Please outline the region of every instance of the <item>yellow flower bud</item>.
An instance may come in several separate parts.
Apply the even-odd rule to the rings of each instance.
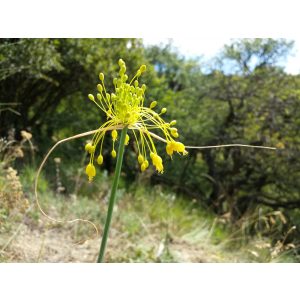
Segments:
[[[111,154],[114,159],[116,156],[116,151],[114,150],[112,150]]]
[[[91,146],[89,149],[89,153],[91,154],[95,152],[95,148],[97,148],[95,146]]]
[[[87,143],[85,146],[85,151],[89,152],[91,147],[92,147],[92,144],[91,143]]]
[[[144,163],[142,163],[141,166],[141,170],[143,173],[146,169],[146,167]]]
[[[100,101],[102,101],[102,97],[100,93],[97,93],[97,99]]]
[[[128,145],[129,143],[130,138],[128,134],[126,134],[125,141],[125,145]]]
[[[148,168],[149,164],[148,160],[145,160],[144,163],[146,168]]]
[[[176,131],[171,131],[171,135],[176,138],[180,137],[179,136],[178,132],[177,131],[175,132]]]
[[[91,94],[89,94],[88,97],[91,101],[94,101],[95,100],[93,95]]]
[[[161,113],[162,114],[166,113],[167,109],[166,108],[162,108]]]
[[[138,157],[138,161],[141,165],[144,161],[144,158],[140,153]]]
[[[100,84],[99,85],[98,83],[97,88],[100,93],[103,91],[103,86]]]
[[[140,68],[141,73],[145,72],[146,70],[146,65],[142,65]]]
[[[125,62],[120,58],[118,62],[119,66],[122,67],[122,65],[125,65]]]
[[[148,168],[149,164],[149,163],[146,159],[141,165],[141,170],[142,172],[146,170]]]
[[[122,66],[120,71],[123,75],[126,71],[126,67],[125,64],[123,65]]]
[[[102,73],[100,73],[99,76],[100,81],[104,81],[104,74]]]
[[[103,163],[103,156],[100,154],[97,159],[97,163],[100,165],[104,164]]]
[[[114,129],[111,134],[112,134],[112,140],[115,141],[116,141],[118,134],[117,130]]]
[[[176,125],[177,121],[175,120],[174,120],[170,122],[171,127],[172,126]]]
[[[152,101],[150,105],[150,109],[154,109],[152,108],[156,107],[157,103],[157,101]]]

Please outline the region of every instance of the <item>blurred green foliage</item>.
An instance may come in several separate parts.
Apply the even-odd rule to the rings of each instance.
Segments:
[[[144,47],[141,39],[1,39],[0,47],[0,136],[5,136],[12,127],[17,133],[24,129],[32,133],[38,162],[55,141],[78,133],[97,128],[104,120],[104,116],[87,100],[87,94],[94,91],[99,72],[104,72],[109,79],[105,82],[110,89],[111,80],[117,72],[117,62],[120,57],[125,60],[130,74],[143,63],[148,65],[147,73],[142,80],[147,84],[147,100],[158,100],[161,107],[167,107],[169,121],[176,118],[181,140],[187,145],[212,145],[238,143],[257,145],[276,146],[278,151],[236,148],[213,149],[200,151],[190,150],[188,156],[169,159],[165,154],[165,173],[159,176],[152,169],[141,175],[136,160],[136,148],[132,140],[125,156],[126,183],[164,184],[178,194],[183,193],[204,207],[225,219],[233,226],[239,226],[251,216],[257,221],[247,227],[248,233],[260,232],[263,236],[269,232],[264,230],[267,222],[272,232],[276,232],[276,241],[292,242],[297,246],[300,242],[299,222],[300,194],[299,190],[300,182],[299,138],[300,118],[300,76],[287,74],[281,66],[294,43],[281,39],[242,39],[225,46],[222,53],[207,68],[200,60],[183,58],[169,45]],[[60,148],[55,155],[61,157],[64,165],[61,175],[68,194],[78,187],[88,193],[89,188],[80,176],[81,166],[74,163],[84,162],[84,139],[71,142]],[[114,170],[114,162],[110,157],[110,142],[106,140],[103,169],[109,173]],[[262,217],[277,211],[283,214],[284,220],[267,218],[266,222]],[[53,166],[47,176],[54,181],[55,171]],[[295,224],[296,228],[286,239],[286,234]],[[159,145],[160,153],[164,153],[164,145]],[[132,233],[139,229],[132,225]]]

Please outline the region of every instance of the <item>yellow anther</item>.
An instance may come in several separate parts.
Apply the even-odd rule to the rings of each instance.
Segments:
[[[112,150],[111,154],[114,159],[116,156],[116,151],[114,150]]]
[[[88,97],[91,101],[94,101],[95,99],[93,95],[91,94],[89,94]]]
[[[92,181],[93,177],[95,177],[96,173],[96,170],[93,164],[89,163],[86,168],[86,174],[88,175],[89,181]]]
[[[103,156],[100,154],[97,159],[97,163],[100,165],[104,164],[103,163]]]

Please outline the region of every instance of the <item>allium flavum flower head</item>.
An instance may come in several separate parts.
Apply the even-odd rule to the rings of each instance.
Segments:
[[[102,147],[105,136],[108,131],[111,131],[111,136],[113,143],[113,148],[111,152],[112,157],[116,157],[115,143],[118,138],[118,130],[122,129],[127,126],[132,133],[138,148],[138,154],[137,158],[140,165],[141,171],[145,171],[149,166],[148,155],[152,161],[152,163],[159,173],[163,173],[163,163],[162,159],[158,154],[152,138],[159,137],[152,132],[159,129],[163,134],[167,143],[166,150],[167,154],[172,156],[173,152],[183,153],[183,155],[187,154],[185,146],[181,143],[174,140],[179,137],[178,130],[173,126],[177,125],[175,120],[168,123],[163,120],[162,115],[166,113],[167,109],[163,107],[158,113],[154,110],[157,106],[157,101],[152,101],[147,107],[145,104],[145,97],[146,85],[142,84],[140,87],[139,78],[146,70],[146,65],[142,65],[138,70],[132,79],[128,83],[128,76],[126,73],[126,64],[121,58],[118,63],[120,68],[119,77],[112,80],[115,88],[114,93],[108,93],[105,87],[103,73],[99,74],[100,83],[96,86],[98,91],[96,97],[89,93],[88,98],[93,102],[105,113],[108,121],[103,124],[94,135],[92,141],[85,145],[85,150],[90,153],[90,161],[86,168],[86,173],[91,181],[96,174],[96,170],[94,164],[96,149],[98,153],[96,160],[100,166],[103,162]],[[128,145],[130,137],[127,133],[124,145]]]

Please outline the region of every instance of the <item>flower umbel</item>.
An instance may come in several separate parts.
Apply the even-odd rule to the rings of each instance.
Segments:
[[[111,131],[111,135],[113,143],[113,147],[111,154],[114,159],[117,155],[115,148],[115,143],[118,139],[118,131],[126,127],[131,131],[136,142],[138,150],[138,161],[140,165],[141,171],[145,171],[149,166],[148,155],[150,156],[153,165],[159,173],[163,173],[164,168],[162,159],[158,154],[153,139],[155,135],[152,130],[159,130],[164,136],[167,142],[166,151],[168,155],[172,156],[174,152],[186,154],[185,146],[181,143],[174,140],[179,137],[178,129],[174,127],[176,120],[168,123],[163,120],[162,115],[166,113],[167,109],[163,107],[158,113],[154,109],[157,105],[157,101],[152,101],[147,107],[145,104],[145,98],[146,84],[140,85],[139,80],[140,76],[146,71],[146,65],[142,65],[133,77],[128,83],[128,76],[126,73],[126,64],[121,58],[118,63],[120,68],[119,73],[119,77],[113,79],[114,93],[108,93],[104,83],[104,74],[100,72],[99,76],[100,82],[97,86],[98,94],[95,96],[89,93],[88,98],[93,102],[105,113],[107,120],[98,130],[94,135],[91,143],[86,144],[85,150],[90,153],[90,161],[86,169],[86,173],[91,181],[96,174],[96,170],[94,164],[95,152],[98,151],[96,162],[100,165],[104,162],[102,152],[103,142],[107,131]],[[125,140],[125,145],[128,145],[130,138],[127,134]]]

